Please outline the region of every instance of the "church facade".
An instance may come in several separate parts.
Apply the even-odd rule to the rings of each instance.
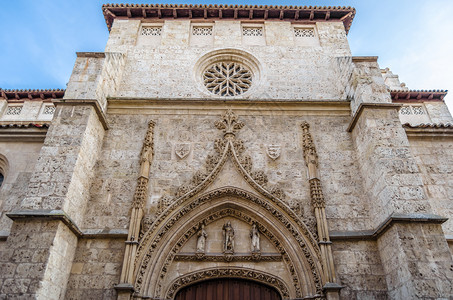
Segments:
[[[184,300],[233,299],[453,299],[453,120],[444,101],[446,90],[410,90],[388,69],[381,69],[375,56],[353,57],[346,38],[356,11],[349,7],[241,6],[204,5],[104,5],[102,9],[110,35],[104,52],[79,52],[66,90],[0,90],[0,299],[173,299]]]

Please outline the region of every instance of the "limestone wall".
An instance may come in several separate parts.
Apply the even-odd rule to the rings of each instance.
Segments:
[[[124,239],[81,239],[78,243],[70,275],[66,294],[64,298],[68,300],[89,299],[116,299],[116,293],[112,286],[118,283],[124,252]]]
[[[352,240],[350,241],[334,241],[332,249],[335,262],[335,266],[338,278],[344,287],[341,291],[341,299],[388,299],[387,288],[385,277],[376,241],[362,241]]]
[[[107,97],[115,95],[116,91],[121,80],[124,64],[124,56],[120,53],[90,53],[80,52],[77,57],[73,71],[64,96],[65,99],[92,100],[96,100],[100,107],[104,110],[107,104]]]
[[[0,142],[0,155],[4,157],[7,165],[4,174],[5,178],[0,190],[0,231],[1,235],[6,235],[9,233],[12,221],[5,214],[19,208],[21,202],[26,194],[29,182],[32,176],[32,172],[38,158],[40,150],[42,146],[42,142],[19,142]]]
[[[410,147],[422,175],[424,187],[434,213],[449,218],[449,220],[443,224],[444,233],[448,235],[453,235],[453,221],[451,218],[453,211],[453,139],[449,138],[443,139],[439,137],[435,138],[429,137],[419,138],[414,137],[410,138]]]
[[[209,45],[203,42],[202,46],[192,43],[191,21],[167,20],[163,23],[148,24],[135,20],[118,20],[114,22],[106,48],[106,52],[121,52],[126,56],[124,73],[116,97],[184,98],[210,98],[214,96],[203,86],[196,83],[200,75],[195,67],[195,63],[204,55],[215,50],[227,48],[239,49],[251,54],[259,63],[260,70],[256,74],[253,84],[256,88],[242,97],[246,99],[314,99],[321,100],[332,99],[336,100],[341,98],[343,90],[338,89],[336,76],[338,65],[334,58],[351,55],[342,23],[318,23],[313,28],[315,36],[302,45],[295,40],[293,24],[286,22],[266,22],[262,24],[253,24],[253,26],[261,26],[263,35],[252,40],[242,35],[241,26],[252,26],[242,22],[220,21],[203,25],[213,27],[213,38]],[[153,26],[161,28],[161,36],[141,36],[141,26]]]
[[[445,124],[449,123],[453,123],[453,118],[451,114],[448,109],[447,105],[443,102],[425,102],[424,104],[429,115],[431,119],[431,122],[437,124],[441,123]]]

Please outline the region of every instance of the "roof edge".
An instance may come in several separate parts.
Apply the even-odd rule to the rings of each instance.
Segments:
[[[175,19],[214,20],[218,19],[243,20],[282,21],[321,22],[343,22],[347,34],[348,33],[356,12],[355,8],[348,6],[284,6],[262,5],[211,5],[166,4],[103,4],[102,9],[109,32],[113,23],[116,18],[136,19]]]
[[[25,100],[33,100],[42,101],[63,98],[66,89],[0,89],[0,99],[1,99],[13,102],[15,101],[22,102]]]

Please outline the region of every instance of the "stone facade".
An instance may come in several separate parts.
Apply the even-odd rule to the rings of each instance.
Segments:
[[[353,8],[214,6],[105,5],[103,9],[110,34],[104,53],[79,52],[66,90],[19,91],[1,89],[0,112],[0,173],[5,177],[0,189],[0,299],[172,299],[189,285],[211,279],[242,278],[275,289],[283,299],[453,299],[453,222],[453,180],[453,120],[443,100],[447,91],[417,91],[408,89],[389,69],[380,69],[376,57],[352,57],[346,36],[355,13]]]

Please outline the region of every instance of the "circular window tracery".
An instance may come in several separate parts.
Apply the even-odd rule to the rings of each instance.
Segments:
[[[220,62],[212,65],[203,72],[203,81],[207,89],[214,94],[221,96],[237,96],[247,91],[251,87],[253,75],[244,65],[234,62]]]
[[[194,67],[194,78],[198,88],[206,94],[224,98],[235,98],[250,97],[254,91],[259,90],[261,79],[261,66],[258,60],[251,54],[238,49],[227,48],[212,51],[207,53],[198,59]]]

